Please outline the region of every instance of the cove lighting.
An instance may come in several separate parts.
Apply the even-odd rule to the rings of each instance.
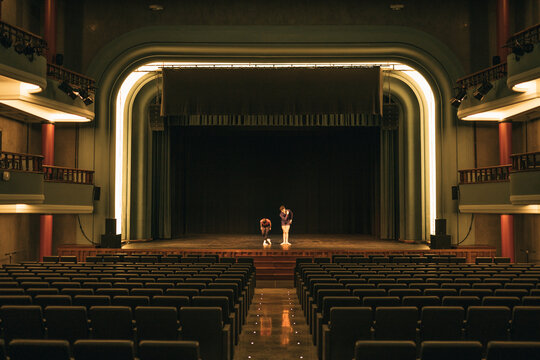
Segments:
[[[41,92],[42,90],[43,89],[39,86],[34,84],[22,82],[20,84],[20,92],[21,94],[28,93],[28,94]]]
[[[429,189],[428,193],[430,234],[434,234],[437,202],[436,193],[436,158],[435,121],[436,117],[435,98],[430,85],[421,73],[407,65],[395,62],[328,63],[234,63],[230,62],[210,63],[182,62],[153,62],[141,66],[129,74],[121,85],[116,98],[115,141],[115,170],[114,193],[114,215],[117,220],[117,233],[126,234],[122,230],[123,218],[123,206],[122,202],[125,189],[124,178],[124,143],[126,136],[124,129],[128,98],[132,92],[140,83],[144,76],[152,72],[158,72],[167,67],[179,68],[186,67],[219,67],[242,68],[273,67],[277,68],[284,67],[365,67],[380,66],[382,70],[405,71],[416,84],[421,91],[426,103],[428,111],[426,115],[427,123],[428,145],[427,163]]]
[[[537,79],[525,82],[519,83],[513,86],[512,89],[513,91],[529,93],[535,93],[540,90],[540,78],[538,79]]]
[[[513,116],[520,114],[535,108],[540,107],[540,98],[535,98],[506,106],[497,108],[497,109],[489,111],[473,114],[462,118],[462,120],[477,121],[502,121]]]
[[[22,100],[0,100],[0,103],[4,104],[11,107],[15,108],[21,111],[40,118],[52,122],[87,122],[91,121],[91,119],[77,115],[60,111],[55,110],[47,107],[35,104]]]

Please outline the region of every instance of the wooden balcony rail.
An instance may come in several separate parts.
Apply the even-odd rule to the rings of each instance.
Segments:
[[[43,156],[39,155],[21,153],[17,153],[7,152],[2,151],[0,154],[0,169],[5,170],[15,171],[34,172],[42,172]]]
[[[512,171],[523,171],[540,170],[540,152],[531,152],[527,153],[511,154],[512,166]]]
[[[457,82],[459,88],[468,88],[477,86],[481,85],[485,81],[494,81],[503,78],[507,73],[507,64],[506,62],[498,64],[466,76],[458,79]]]
[[[53,182],[57,182],[79,184],[93,185],[94,181],[94,171],[63,167],[43,165],[43,169],[45,181]]]
[[[540,42],[540,22],[539,24],[534,25],[514,34],[507,40],[506,47],[513,47],[517,43],[523,45],[523,44],[532,43],[532,44]]]
[[[46,54],[47,48],[47,44],[45,40],[39,36],[13,25],[0,21],[0,36],[2,44],[4,47],[8,48],[13,45],[15,50],[20,53],[23,53],[29,57],[34,54],[41,56]]]
[[[91,78],[60,66],[48,63],[47,66],[47,75],[52,78],[59,81],[65,81],[75,88],[80,89],[84,89],[88,91],[93,93],[95,90],[95,80]]]
[[[509,176],[511,165],[503,165],[501,166],[486,167],[480,168],[459,170],[459,183],[462,184],[491,183],[509,181]]]

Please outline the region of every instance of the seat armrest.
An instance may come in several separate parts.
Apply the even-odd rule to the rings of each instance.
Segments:
[[[322,344],[319,345],[322,346],[322,360],[331,360],[330,357],[330,337],[331,335],[329,326],[325,323],[322,327]]]

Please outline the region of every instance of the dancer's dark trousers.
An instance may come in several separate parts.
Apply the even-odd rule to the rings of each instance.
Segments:
[[[264,240],[268,239],[268,236],[270,229],[266,227],[263,227],[261,230],[262,235],[263,239]]]

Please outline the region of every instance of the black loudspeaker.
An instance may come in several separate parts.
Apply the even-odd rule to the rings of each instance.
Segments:
[[[435,222],[435,234],[438,235],[445,235],[446,233],[446,219],[436,219]]]
[[[459,187],[457,186],[452,186],[451,190],[452,192],[452,200],[458,200],[459,198]]]
[[[93,190],[93,200],[95,201],[99,201],[100,199],[101,188],[96,186],[95,186]]]
[[[431,249],[450,249],[451,247],[451,236],[449,235],[431,235],[430,238],[431,241],[430,246]]]
[[[64,59],[64,55],[62,54],[56,54],[54,58],[54,60],[55,64],[59,66],[63,66]]]
[[[116,219],[114,218],[109,218],[105,219],[105,234],[108,235],[115,235],[116,233]]]
[[[101,247],[104,248],[121,248],[121,236],[119,233],[118,235],[114,234],[103,234],[105,235],[101,235]]]

